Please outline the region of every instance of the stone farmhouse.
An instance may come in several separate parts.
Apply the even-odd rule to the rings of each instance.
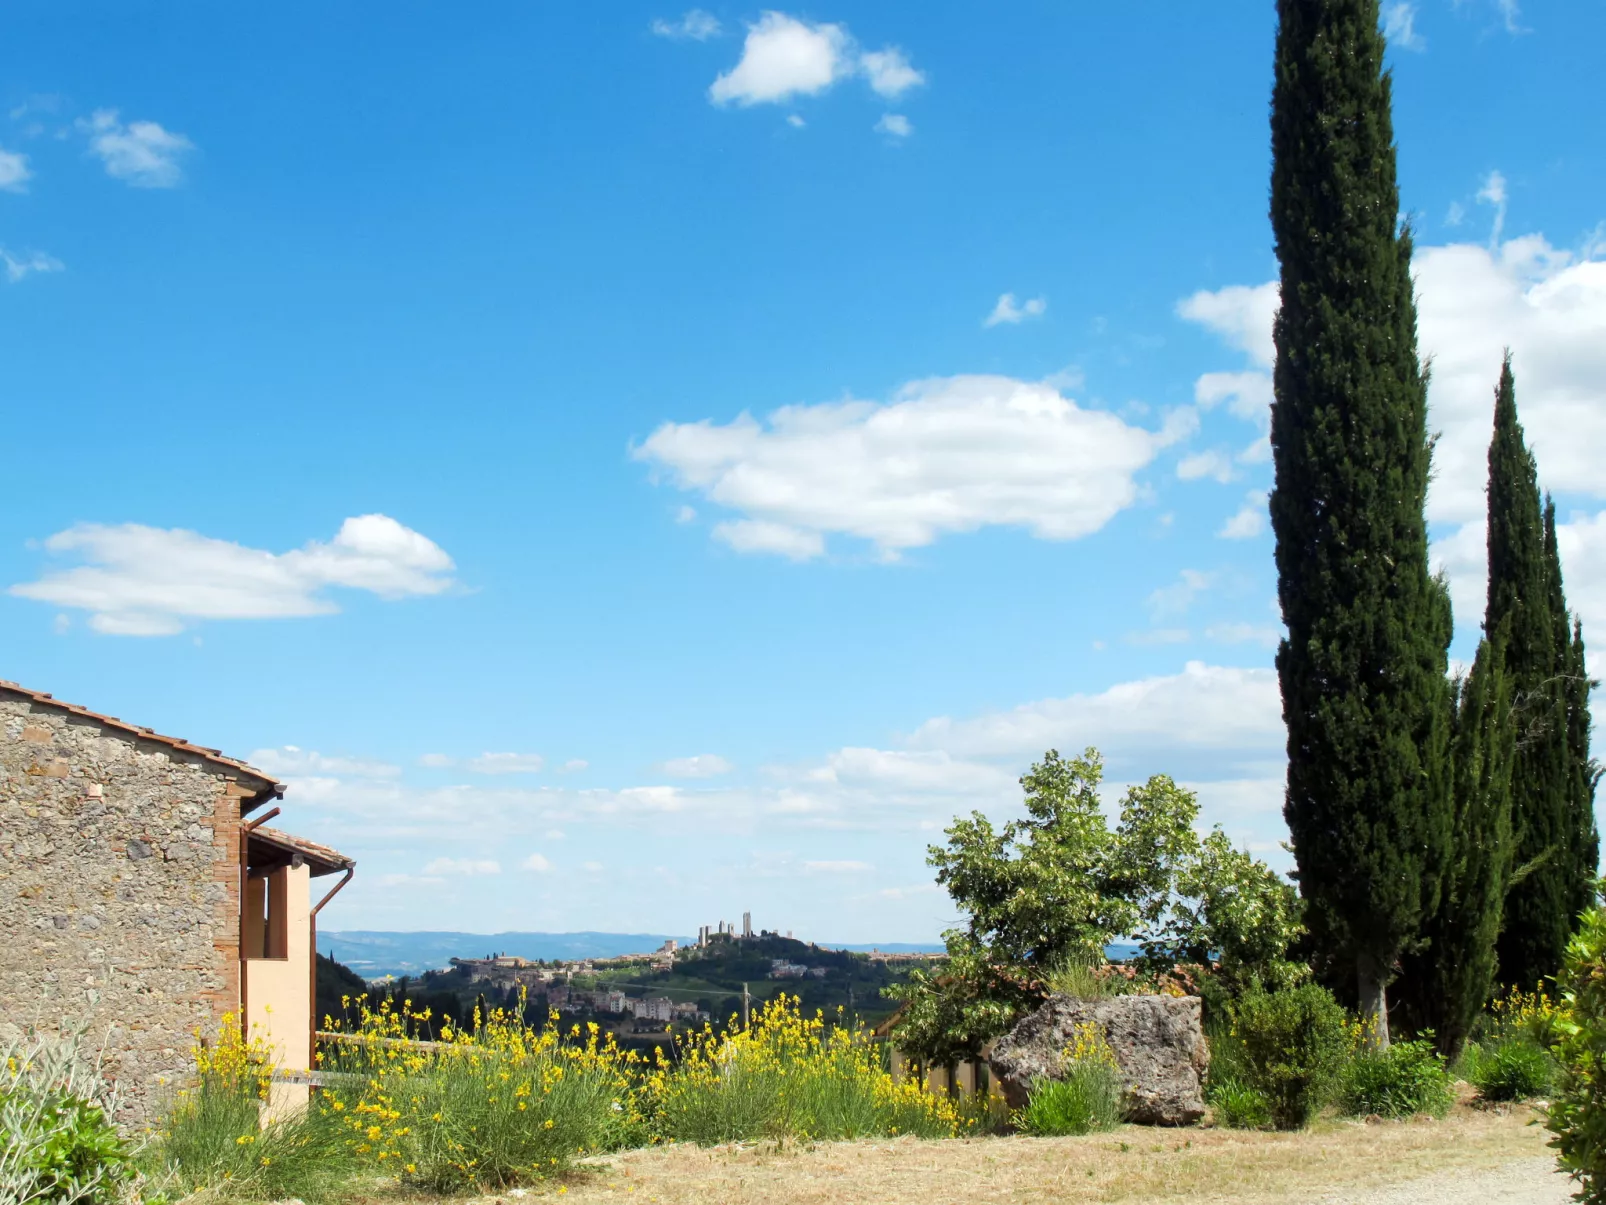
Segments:
[[[315,915],[353,875],[354,862],[336,851],[267,826],[286,788],[264,773],[223,754],[0,680],[0,1048],[29,1029],[80,1028],[89,1050],[104,1048],[105,1067],[123,1102],[119,1120],[138,1125],[189,1070],[195,1036],[215,1034],[226,1013],[245,1018],[253,1035],[268,1041],[289,1080],[314,1064]],[[343,877],[313,905],[310,880],[338,874]],[[292,1103],[307,1087],[275,1084],[276,1105]]]

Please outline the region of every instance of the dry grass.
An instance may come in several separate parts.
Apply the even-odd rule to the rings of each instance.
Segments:
[[[1458,1106],[1446,1119],[1371,1124],[1330,1120],[1297,1134],[1251,1133],[1216,1129],[1165,1130],[1127,1125],[1112,1133],[1057,1139],[1002,1138],[938,1141],[907,1139],[822,1144],[809,1149],[668,1147],[614,1155],[563,1185],[563,1205],[631,1200],[673,1205],[788,1204],[942,1205],[946,1202],[1162,1202],[1180,1204],[1229,1201],[1258,1203],[1307,1202],[1333,1196],[1349,1198],[1429,1176],[1443,1180],[1523,1162],[1531,1169],[1545,1153],[1545,1134],[1525,1107],[1497,1113]],[[556,1186],[518,1195],[551,1199],[559,1193]]]

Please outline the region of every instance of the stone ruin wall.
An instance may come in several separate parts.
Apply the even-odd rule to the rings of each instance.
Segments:
[[[253,793],[201,758],[32,701],[0,695],[0,1048],[34,1027],[47,1031],[80,1025],[87,1054],[105,1048],[105,1072],[119,1089],[119,1121],[136,1126],[152,1121],[161,1101],[189,1072],[195,1031],[215,1031],[222,1015],[238,1005],[239,881],[238,800]]]

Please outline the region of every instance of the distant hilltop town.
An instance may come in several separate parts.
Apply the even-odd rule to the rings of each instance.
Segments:
[[[592,987],[596,974],[633,967],[663,975],[674,975],[676,966],[746,949],[761,959],[756,967],[742,973],[777,980],[826,980],[832,968],[802,960],[816,954],[842,955],[848,952],[796,941],[790,932],[754,931],[751,912],[743,912],[740,928],[728,921],[700,926],[694,943],[683,947],[671,938],[655,950],[606,958],[541,961],[501,953],[479,958],[450,958],[451,967],[476,985],[509,994],[520,989],[544,998],[551,1008],[584,1010],[647,1021],[694,1023],[708,1019],[707,1011],[688,1001],[676,1001],[664,995],[633,996],[611,985]],[[937,956],[926,952],[884,952],[874,950],[853,955],[870,963],[919,962]],[[771,954],[764,972],[763,953]]]

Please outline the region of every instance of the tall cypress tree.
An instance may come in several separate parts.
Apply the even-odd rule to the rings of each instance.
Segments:
[[[1592,887],[1595,850],[1592,813],[1586,837],[1575,814],[1583,785],[1574,765],[1567,679],[1573,644],[1555,539],[1553,507],[1541,501],[1536,464],[1519,423],[1510,354],[1503,363],[1495,401],[1494,429],[1488,456],[1488,594],[1484,632],[1505,635],[1505,666],[1512,693],[1517,745],[1511,791],[1517,865],[1507,897],[1498,949],[1500,982],[1530,990],[1559,969],[1567,939]],[[1587,877],[1578,870],[1583,860],[1590,862]]]
[[[1438,906],[1422,923],[1419,945],[1404,957],[1399,1005],[1410,1027],[1418,1031],[1432,1030],[1439,1052],[1454,1061],[1496,984],[1496,947],[1514,854],[1511,823],[1511,780],[1516,742],[1505,673],[1503,639],[1481,641],[1470,673],[1457,684],[1456,722],[1452,746],[1453,849],[1442,884]]]
[[[1282,612],[1288,631],[1276,657],[1288,737],[1287,817],[1309,920],[1319,941],[1351,962],[1361,1006],[1387,1044],[1386,989],[1399,956],[1434,909],[1449,845],[1450,824],[1445,766],[1451,702],[1446,672],[1451,619],[1444,589],[1430,574],[1424,506],[1431,454],[1426,428],[1426,376],[1417,356],[1410,231],[1400,227],[1390,97],[1377,0],[1279,0],[1272,130],[1271,218],[1282,275],[1272,416],[1275,486],[1270,499]]]
[[[1560,885],[1557,891],[1569,936],[1581,912],[1594,902],[1599,858],[1599,841],[1593,806],[1595,789],[1602,772],[1590,756],[1589,692],[1593,684],[1588,675],[1580,621],[1568,614],[1556,531],[1554,502],[1546,496],[1544,516],[1544,541],[1550,610],[1556,626],[1556,716],[1563,733],[1558,741],[1564,766],[1561,782],[1558,833],[1561,854],[1557,869]]]

